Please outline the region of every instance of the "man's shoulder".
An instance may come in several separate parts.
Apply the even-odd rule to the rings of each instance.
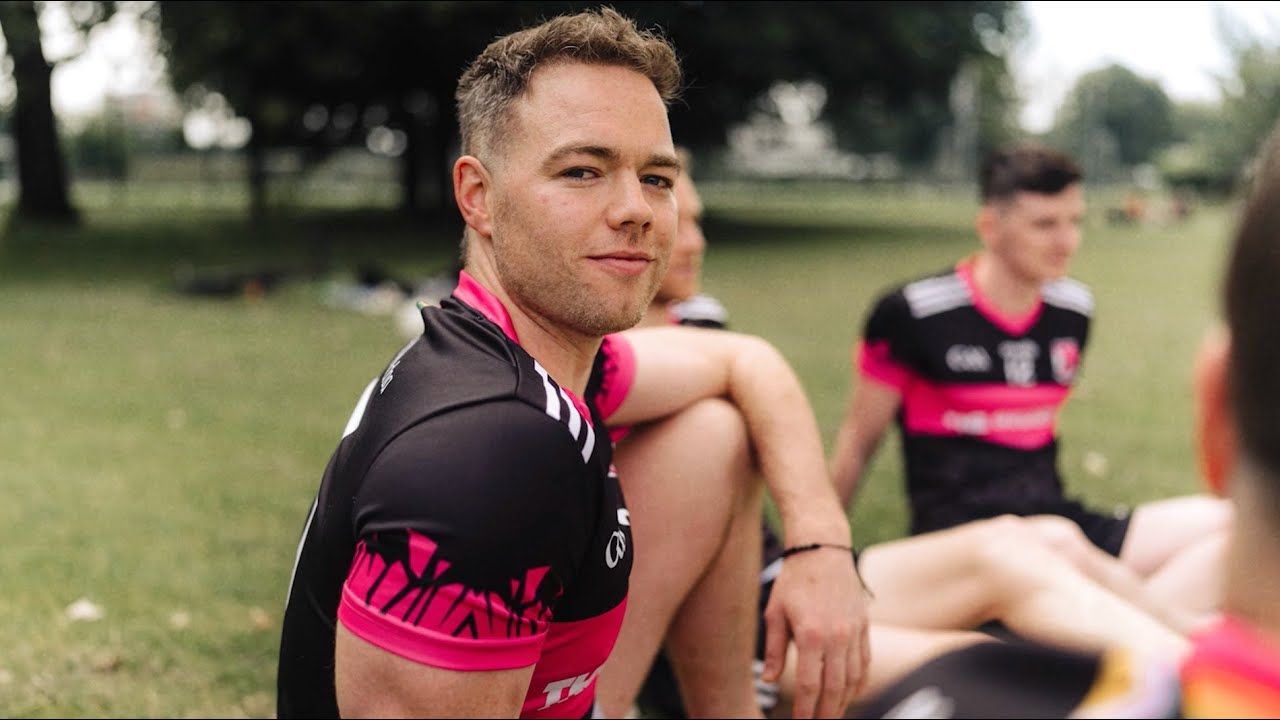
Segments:
[[[1042,299],[1048,305],[1088,317],[1092,315],[1094,307],[1094,299],[1091,289],[1084,283],[1068,276],[1047,283],[1042,290]]]
[[[884,291],[877,297],[875,304],[876,312],[891,314],[905,320],[918,320],[961,307],[973,304],[973,298],[968,285],[954,268],[950,268],[919,277],[899,284]]]

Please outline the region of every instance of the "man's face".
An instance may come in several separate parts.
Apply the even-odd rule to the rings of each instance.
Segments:
[[[1019,191],[1012,200],[987,208],[993,216],[983,239],[988,250],[1010,273],[1029,283],[1043,283],[1065,276],[1069,269],[1070,261],[1081,242],[1081,224],[1086,209],[1081,184],[1075,183],[1052,195]]]
[[[560,327],[588,336],[599,336],[634,326],[651,300],[665,272],[676,229],[676,201],[673,187],[679,174],[664,103],[650,80],[635,71],[621,67],[562,62],[540,68],[532,74],[526,94],[512,105],[508,135],[501,139],[493,162],[491,198],[494,263],[502,285],[514,302]]]
[[[706,244],[701,225],[703,207],[695,186],[688,174],[682,174],[676,183],[675,193],[678,209],[678,221],[675,241],[668,268],[655,300],[663,302],[686,300],[700,291],[702,262]]]

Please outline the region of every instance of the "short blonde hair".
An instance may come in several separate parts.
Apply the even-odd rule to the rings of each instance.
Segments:
[[[678,97],[683,77],[675,51],[666,39],[657,33],[639,30],[634,22],[611,8],[605,8],[557,17],[540,24],[499,38],[491,43],[462,74],[455,95],[463,154],[477,155],[496,151],[496,141],[508,120],[511,103],[525,92],[533,72],[540,66],[561,61],[620,66],[632,69],[651,80],[663,101],[668,104]]]

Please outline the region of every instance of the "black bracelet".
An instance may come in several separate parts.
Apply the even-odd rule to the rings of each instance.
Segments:
[[[794,555],[818,549],[825,548],[835,549],[851,553],[856,577],[863,590],[870,597],[875,598],[862,577],[859,566],[859,551],[853,547],[827,543],[810,543],[810,544],[794,546],[785,549],[780,553],[780,558],[784,559]]]
[[[828,548],[840,550],[848,552],[853,552],[853,548],[849,546],[844,546],[836,544],[820,543],[812,543],[805,545],[794,546],[784,549],[781,553],[781,557],[786,558],[798,554],[822,548]]]

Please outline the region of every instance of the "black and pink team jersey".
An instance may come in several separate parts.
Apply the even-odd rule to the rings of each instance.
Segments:
[[[624,613],[632,558],[630,522],[612,464],[604,420],[622,402],[634,374],[634,356],[626,340],[613,335],[604,340],[585,401],[559,386],[521,346],[504,306],[464,272],[452,297],[423,311],[425,333],[405,347],[364,391],[327,468],[300,543],[284,619],[278,675],[279,717],[337,717],[333,661],[336,623],[371,644],[416,663],[462,672],[533,667],[521,717],[584,717],[592,711],[597,672],[613,647]]]
[[[1057,469],[1056,426],[1059,412],[1076,378],[1088,336],[1093,299],[1086,286],[1067,277],[1045,285],[1040,303],[1023,317],[1009,317],[999,312],[981,295],[973,279],[971,261],[962,261],[953,270],[908,284],[880,298],[870,315],[856,359],[862,377],[889,385],[902,395],[898,416],[914,533],[943,529],[966,521],[1008,513],[1023,515],[1058,511],[1067,504]]]

